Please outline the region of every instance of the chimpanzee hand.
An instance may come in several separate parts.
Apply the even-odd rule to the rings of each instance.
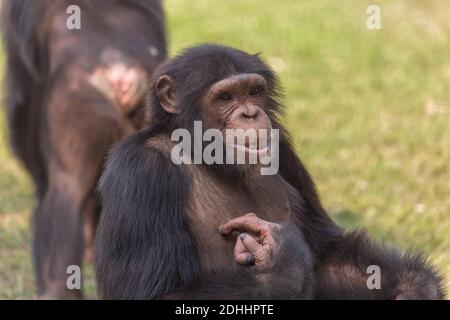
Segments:
[[[251,266],[248,271],[240,269],[245,277],[241,279],[254,279],[257,290],[264,288],[269,288],[270,294],[265,297],[270,298],[309,299],[313,297],[314,279],[314,263],[309,247],[304,239],[300,229],[294,222],[288,221],[279,224],[266,221],[259,218],[253,213],[249,213],[240,217],[232,219],[219,227],[219,233],[224,236],[230,235],[234,232],[238,232],[234,249],[234,259],[239,264]]]
[[[236,240],[234,251],[234,256],[236,263],[244,265],[254,265],[259,272],[265,272],[270,269],[274,261],[273,257],[276,256],[280,249],[280,244],[277,240],[281,225],[263,220],[259,218],[253,213],[249,213],[240,217],[230,220],[219,228],[220,234],[226,236],[234,231],[241,232]]]

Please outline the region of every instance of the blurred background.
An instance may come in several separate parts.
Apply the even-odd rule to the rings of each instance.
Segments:
[[[215,42],[237,47],[252,53],[260,52],[264,58],[278,73],[285,91],[287,111],[284,121],[293,136],[297,150],[313,176],[325,205],[338,224],[350,228],[366,228],[374,238],[405,248],[423,251],[440,269],[448,285],[450,279],[450,2],[446,0],[401,0],[391,1],[341,0],[232,0],[222,1],[200,0],[165,0],[170,55],[174,54],[184,47],[203,42]],[[11,154],[8,143],[3,109],[0,118],[0,299],[33,298],[34,288],[30,251],[29,214],[34,202],[30,180]],[[381,10],[381,30],[369,30],[366,25],[368,5],[377,4]],[[85,287],[89,296],[96,296],[91,267],[87,272]],[[0,51],[1,71],[4,58]]]

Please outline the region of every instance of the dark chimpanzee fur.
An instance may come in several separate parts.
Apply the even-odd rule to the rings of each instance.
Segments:
[[[159,0],[41,0],[37,1],[21,0],[4,0],[3,5],[3,30],[7,56],[7,73],[6,77],[8,117],[12,143],[15,152],[31,175],[35,184],[38,203],[33,219],[33,259],[37,280],[38,296],[44,298],[68,298],[81,296],[81,290],[66,290],[67,266],[82,264],[83,243],[88,242],[92,245],[97,217],[100,211],[98,198],[94,192],[106,152],[113,143],[141,126],[145,120],[145,79],[166,56],[166,46],[163,11]],[[70,5],[78,5],[81,10],[81,30],[69,30],[66,24]],[[85,231],[86,241],[82,239]]]
[[[258,57],[235,49],[214,45],[202,45],[188,50],[164,64],[155,71],[149,97],[150,127],[123,140],[110,155],[99,187],[103,200],[103,210],[96,239],[96,275],[101,298],[111,299],[192,298],[257,299],[283,298],[292,299],[438,299],[443,297],[440,278],[434,270],[422,257],[402,254],[374,243],[362,233],[346,233],[334,224],[323,208],[312,180],[296,154],[286,132],[277,119],[282,114],[275,75]],[[192,129],[193,120],[206,120],[202,102],[211,86],[223,80],[243,84],[250,75],[263,76],[267,84],[267,103],[259,111],[268,115],[274,128],[280,129],[280,172],[273,177],[236,174],[236,170],[225,165],[176,165],[171,162],[170,153],[171,147],[170,134],[177,128]],[[281,249],[272,259],[274,264],[266,273],[257,273],[252,266],[238,265],[233,261],[233,239],[222,237],[217,232],[220,225],[247,212],[254,212],[264,220],[278,223],[282,226],[275,239]],[[381,289],[370,290],[367,286],[367,267],[377,264],[381,270]],[[159,91],[161,81],[171,86],[163,96]],[[175,97],[172,105],[167,106],[171,96]]]

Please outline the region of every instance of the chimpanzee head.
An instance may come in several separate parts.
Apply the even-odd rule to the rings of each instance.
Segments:
[[[170,132],[179,128],[189,129],[192,133],[194,121],[202,121],[202,130],[217,129],[222,133],[223,141],[228,144],[232,144],[238,151],[248,154],[256,154],[267,150],[267,145],[260,146],[260,132],[270,133],[271,128],[278,128],[277,118],[280,108],[278,101],[277,82],[274,74],[266,64],[256,55],[251,55],[239,50],[223,46],[206,44],[188,49],[179,55],[163,64],[154,74],[151,91],[150,102],[150,118],[153,123]],[[231,130],[238,130],[236,135],[231,138],[225,134]],[[238,139],[239,134],[244,135],[244,139]],[[252,130],[256,135],[248,134]]]

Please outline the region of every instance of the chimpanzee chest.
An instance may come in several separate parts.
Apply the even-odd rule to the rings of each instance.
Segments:
[[[226,237],[221,236],[218,232],[218,227],[231,219],[250,213],[254,213],[263,220],[279,223],[291,219],[292,201],[296,198],[295,191],[281,176],[259,176],[246,186],[242,184],[231,185],[207,175],[196,173],[193,180],[189,207],[185,219],[191,235],[202,268],[209,271],[239,268],[234,260],[233,253],[236,237],[236,233]]]

